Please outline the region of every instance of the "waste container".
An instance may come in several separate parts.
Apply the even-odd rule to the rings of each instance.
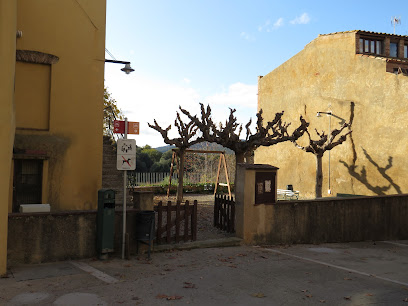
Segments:
[[[136,220],[135,224],[136,228],[135,233],[135,237],[137,241],[137,250],[138,252],[139,242],[144,243],[148,245],[148,258],[150,259],[151,248],[152,244],[155,234],[155,211],[146,210],[145,211],[141,211],[136,214]]]
[[[114,251],[114,238],[115,216],[115,191],[111,189],[100,189],[98,192],[98,199],[97,222],[97,252],[100,258],[106,258],[107,254]]]

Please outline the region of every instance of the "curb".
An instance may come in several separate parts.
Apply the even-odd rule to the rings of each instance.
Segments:
[[[200,241],[196,241],[177,244],[155,245],[152,251],[155,252],[162,252],[174,250],[188,250],[200,248],[211,248],[226,247],[241,246],[242,238],[232,237],[227,238],[215,239]]]

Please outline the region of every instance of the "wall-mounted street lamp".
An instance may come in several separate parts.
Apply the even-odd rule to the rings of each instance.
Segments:
[[[126,66],[120,70],[123,71],[127,74],[128,74],[134,71],[135,70],[131,68],[130,64],[131,63],[127,61],[123,61],[113,60],[105,59],[105,63],[112,63],[123,64]]]
[[[320,115],[325,114],[328,116],[329,116],[329,136],[331,133],[331,116],[340,120],[340,125],[343,125],[345,122],[346,121],[342,118],[336,115],[335,115],[330,111],[328,112],[317,112],[316,118],[317,117],[323,117]],[[330,176],[331,172],[331,164],[330,162],[331,158],[330,154],[330,150],[329,149],[328,156],[328,194],[331,194],[331,180]]]
[[[328,112],[317,112],[316,118],[317,117],[321,117],[321,114],[325,114],[329,116],[334,117],[340,120],[339,124],[341,124],[341,125],[345,123],[345,120],[342,118],[336,115],[335,115],[330,111]]]

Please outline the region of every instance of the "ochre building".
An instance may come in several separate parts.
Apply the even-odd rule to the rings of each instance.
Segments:
[[[323,155],[323,196],[334,196],[338,193],[366,195],[377,195],[407,193],[408,189],[408,164],[407,160],[408,146],[408,36],[395,35],[362,31],[347,31],[320,36],[311,42],[300,52],[258,81],[259,92],[258,109],[263,109],[266,120],[271,120],[276,112],[285,110],[284,120],[292,123],[292,128],[299,124],[300,114],[309,122],[312,138],[317,139],[314,129],[327,132],[340,127],[342,120],[348,121],[350,114],[350,102],[355,102],[355,114],[351,137],[344,143]],[[316,163],[316,157],[299,149],[289,142],[285,142],[268,148],[262,147],[255,151],[255,162],[270,164],[278,167],[278,188],[284,188],[291,183],[295,190],[299,190],[301,197],[314,198]],[[308,141],[306,134],[298,143],[306,145]],[[317,117],[317,112],[327,112],[333,114]]]
[[[101,188],[102,174],[102,129],[103,113],[105,28],[106,0],[61,0],[57,1],[37,0],[0,0],[0,58],[1,62],[0,77],[0,102],[2,111],[0,113],[0,133],[2,142],[0,156],[0,276],[6,272],[7,230],[7,213],[18,212],[21,204],[50,204],[52,211],[95,209],[97,205],[97,191]]]

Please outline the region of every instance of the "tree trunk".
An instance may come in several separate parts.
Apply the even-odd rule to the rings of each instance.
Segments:
[[[235,171],[234,186],[236,186],[238,170],[238,164],[241,163],[245,163],[245,153],[235,153],[235,159],[236,157],[235,166]]]
[[[178,153],[179,153],[179,164],[178,183],[177,190],[176,201],[181,203],[183,199],[183,186],[184,168],[185,150],[181,149],[180,149]]]
[[[322,155],[316,155],[316,177],[315,194],[316,198],[321,198],[322,196],[322,186],[323,180],[322,161]]]

